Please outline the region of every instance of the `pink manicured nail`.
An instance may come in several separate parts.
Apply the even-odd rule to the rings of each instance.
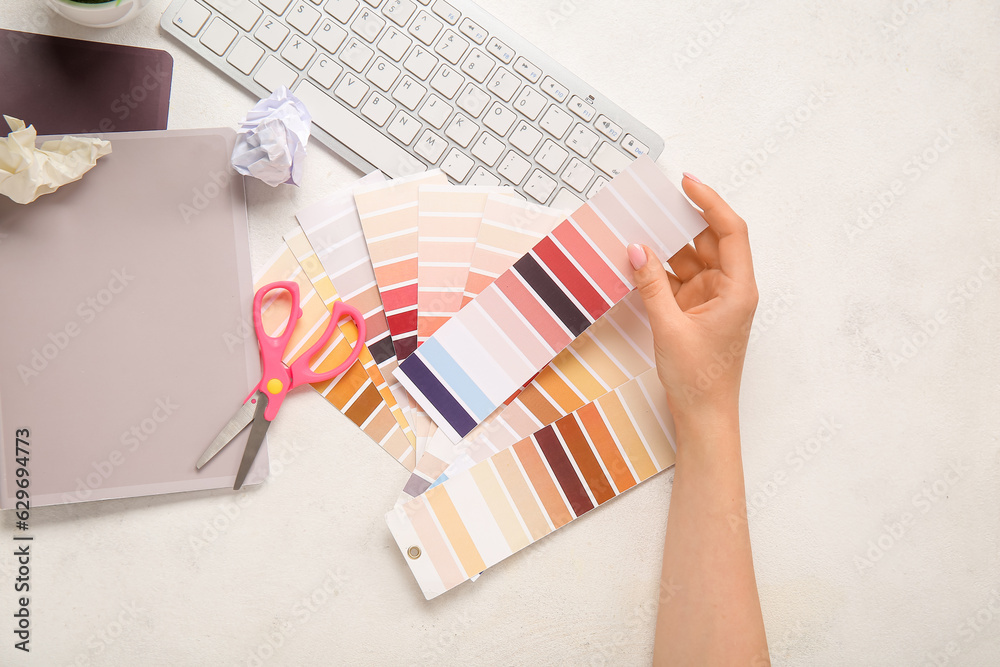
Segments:
[[[702,184],[702,182],[698,178],[691,174],[687,172],[683,172],[683,176],[695,182],[696,183]]]
[[[637,244],[631,244],[627,250],[629,260],[635,270],[639,270],[645,266],[647,262],[647,258],[645,250],[643,247]]]

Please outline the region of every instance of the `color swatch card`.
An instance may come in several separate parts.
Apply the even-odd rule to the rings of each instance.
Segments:
[[[451,477],[496,453],[650,369],[654,365],[653,346],[649,322],[639,292],[632,291],[558,355],[520,392],[506,405],[499,408],[458,443],[452,443],[443,433],[435,434],[403,490],[404,497],[417,495],[444,476]]]
[[[672,256],[706,227],[702,218],[650,159],[643,155],[544,238],[400,364],[395,376],[453,442],[458,442],[543,368],[550,360],[634,288],[626,247],[632,242],[649,245],[662,259]]]
[[[447,185],[447,177],[439,170],[432,170],[417,175],[370,186],[356,191],[355,200],[381,296],[397,357],[401,362],[416,349],[417,333],[418,191],[422,185]]]
[[[507,270],[519,259],[566,218],[567,213],[518,198],[498,195],[488,197],[470,265],[463,301],[464,306]]]
[[[367,345],[377,363],[396,358],[363,231],[354,200],[354,190],[384,182],[381,172],[376,171],[349,185],[317,203],[298,212],[296,218],[344,302],[356,308],[365,316]]]
[[[395,457],[411,446],[360,360],[356,361],[348,370],[334,379],[312,385],[318,392],[377,443]],[[300,306],[302,313],[290,340],[284,360],[287,364],[310,347],[322,335],[330,314],[297,261],[291,249],[286,246],[275,254],[255,280],[255,290],[275,281],[296,281],[300,288]],[[274,291],[265,298],[262,317],[266,330],[272,335],[283,330],[291,308],[291,297],[285,291]],[[318,373],[333,368],[350,354],[350,345],[342,332],[338,330],[317,356],[311,368]]]
[[[476,462],[512,445],[519,440],[644,373],[655,365],[653,343],[649,321],[640,294],[634,290],[558,355],[492,420],[482,423],[462,451]]]
[[[467,472],[447,480],[386,514],[386,522],[427,600],[440,595],[675,463],[673,420],[666,407],[666,395],[653,369],[607,394],[476,465]]]
[[[342,299],[362,313],[366,321],[367,346],[407,422],[412,422],[409,414],[410,398],[392,374],[398,363],[361,223],[354,199],[354,190],[385,181],[380,172],[373,172],[325,199],[299,212],[296,217]]]
[[[463,306],[463,296],[486,202],[489,196],[501,196],[505,189],[447,185],[443,186],[423,186],[418,190],[418,346]]]
[[[362,365],[409,442],[410,446],[402,449],[402,442],[397,439],[385,446],[387,451],[406,468],[412,471],[415,461],[414,438],[408,422],[367,347],[363,347],[357,359]],[[331,311],[340,298],[333,284],[323,269],[321,262],[301,229],[297,226],[293,231],[285,235],[284,239],[327,310]],[[342,319],[338,326],[349,344],[353,345],[358,339],[358,331],[353,319]]]

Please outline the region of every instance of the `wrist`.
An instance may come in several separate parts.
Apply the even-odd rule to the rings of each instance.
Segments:
[[[711,449],[731,443],[739,450],[739,411],[738,398],[727,399],[718,397],[713,399],[694,402],[671,403],[670,407],[676,430],[678,448],[682,447],[681,443],[716,443]]]

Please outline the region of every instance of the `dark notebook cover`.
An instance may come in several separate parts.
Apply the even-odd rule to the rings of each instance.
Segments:
[[[166,51],[87,41],[0,29],[0,114],[16,117],[35,127],[39,135],[162,130],[167,128],[173,59]],[[7,128],[0,121],[0,134],[5,134]]]

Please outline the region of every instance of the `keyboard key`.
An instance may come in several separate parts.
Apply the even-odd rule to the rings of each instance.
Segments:
[[[210,12],[201,5],[193,0],[189,0],[185,4],[175,16],[173,22],[188,34],[195,37],[210,16]]]
[[[242,36],[227,58],[227,61],[243,73],[250,74],[263,55],[265,51],[251,40]]]
[[[401,110],[387,128],[388,133],[400,140],[404,144],[409,145],[412,141],[422,126],[420,122],[405,112]]]
[[[439,63],[438,59],[429,52],[418,46],[411,51],[404,64],[407,69],[422,80],[426,80],[435,66]]]
[[[509,139],[510,143],[527,155],[530,155],[535,149],[542,138],[542,133],[524,121],[521,121]]]
[[[412,15],[416,9],[416,5],[409,0],[389,0],[381,12],[399,26],[404,26]]]
[[[561,179],[579,192],[583,192],[587,187],[596,172],[577,158],[573,158],[562,175]]]
[[[498,173],[509,180],[515,185],[519,185],[526,175],[530,168],[530,162],[521,157],[514,151],[508,151],[498,168]]]
[[[367,79],[383,91],[388,91],[399,76],[400,70],[394,66],[385,58],[379,57],[368,71],[367,75]]]
[[[463,64],[461,69],[479,83],[483,83],[496,64],[494,59],[486,55],[486,53],[478,49],[473,49]]]
[[[206,4],[214,8],[224,16],[228,18],[245,31],[250,31],[261,16],[263,12],[259,7],[248,0],[206,0]]]
[[[525,192],[542,204],[546,202],[554,190],[557,184],[554,180],[536,168],[532,173],[524,187]]]
[[[446,131],[446,136],[451,139],[464,148],[468,147],[474,137],[480,128],[477,124],[462,114],[456,114]]]
[[[606,136],[616,142],[620,137],[623,129],[603,114],[598,116],[595,124],[598,130]]]
[[[348,33],[330,19],[325,19],[313,37],[315,43],[331,53],[336,52],[340,47]]]
[[[391,139],[333,99],[324,92],[307,81],[302,81],[294,92],[303,102],[309,110],[314,123],[350,149],[364,156],[365,160],[381,170],[390,177],[412,174],[426,167]]]
[[[319,11],[308,5],[303,0],[299,0],[293,6],[285,18],[288,24],[300,31],[304,34],[308,35],[321,17]]]
[[[588,200],[598,193],[602,187],[610,181],[602,176],[598,176],[594,184],[588,192],[586,196]]]
[[[559,102],[563,102],[569,94],[569,90],[564,86],[547,75],[541,82],[540,87],[543,91]]]
[[[492,167],[500,157],[505,147],[503,143],[487,132],[483,132],[472,148],[471,152],[485,164]]]
[[[436,95],[432,94],[422,106],[418,115],[428,123],[437,129],[441,128],[452,112],[453,108]]]
[[[461,13],[449,4],[443,0],[439,0],[432,5],[434,13],[446,20],[450,25],[455,25],[461,16]]]
[[[557,139],[561,139],[572,123],[573,117],[556,105],[551,105],[539,123],[539,126]]]
[[[329,89],[343,70],[341,66],[325,54],[321,54],[313,64],[308,73],[309,77],[316,81],[325,88]]]
[[[255,37],[263,44],[273,51],[277,50],[288,35],[290,31],[285,25],[272,17],[268,16],[263,20],[255,33]]]
[[[281,57],[298,69],[304,69],[316,52],[316,48],[297,35],[293,35],[281,53]]]
[[[554,209],[566,211],[576,211],[585,202],[565,188],[560,188],[550,205]]]
[[[566,150],[551,140],[546,140],[539,152],[535,157],[535,161],[551,172],[556,173],[565,161],[569,154]]]
[[[357,17],[351,25],[352,30],[370,43],[374,42],[377,37],[386,23],[374,10],[368,9],[364,9],[359,12]]]
[[[631,164],[632,160],[626,155],[616,149],[609,143],[603,142],[597,150],[591,160],[593,164],[612,177],[616,176]]]
[[[296,72],[285,65],[273,56],[269,55],[254,75],[254,80],[265,88],[270,92],[273,92],[282,86],[284,86],[290,89],[295,82],[297,78]]]
[[[501,137],[506,135],[517,118],[516,114],[504,105],[496,101],[483,119],[485,125],[496,132]]]
[[[348,65],[360,73],[363,70],[374,55],[373,50],[367,47],[356,38],[352,37],[346,48],[339,54],[341,60]]]
[[[216,17],[205,32],[200,39],[201,43],[218,55],[223,55],[235,38],[237,34],[237,30],[220,18]]]
[[[519,95],[514,104],[515,109],[523,114],[531,120],[535,120],[546,104],[546,100],[544,96],[526,85]]]
[[[491,187],[498,186],[502,183],[499,178],[486,170],[482,167],[477,167],[475,172],[466,185],[478,187]]]
[[[443,27],[440,21],[434,18],[427,11],[421,11],[408,29],[409,33],[413,35],[427,46],[431,44]]]
[[[283,14],[292,0],[260,0],[262,5],[273,12],[275,14],[279,16]]]
[[[595,112],[592,106],[579,97],[574,95],[570,99],[568,105],[571,110],[584,120],[588,122],[593,119]]]
[[[643,155],[649,152],[649,148],[637,139],[631,134],[626,134],[622,141],[622,145],[625,150],[636,157]]]
[[[325,11],[345,25],[359,5],[358,0],[328,0],[325,6]]]
[[[442,65],[432,79],[429,85],[449,99],[453,98],[458,91],[465,80],[460,74],[446,65]]]
[[[352,107],[357,107],[370,88],[349,71],[341,81],[335,90],[335,94]]]
[[[381,4],[382,0],[365,0],[369,5],[376,8]]]
[[[384,125],[396,107],[386,98],[374,91],[361,108],[361,113],[379,126]]]
[[[398,62],[406,52],[412,41],[397,29],[390,27],[378,42],[378,48],[393,60]]]
[[[482,90],[472,84],[468,84],[457,100],[458,106],[465,110],[474,117],[478,117],[483,111],[490,100],[489,94]]]
[[[426,92],[426,89],[415,81],[410,76],[405,76],[401,82],[396,88],[392,95],[399,102],[412,111],[416,108]]]
[[[498,97],[504,101],[509,102],[520,87],[520,81],[513,73],[506,69],[502,68],[498,68],[494,74],[488,86],[489,90]]]
[[[589,155],[598,141],[598,135],[582,124],[577,123],[567,138],[566,143],[571,149],[585,157]]]
[[[416,144],[414,149],[417,154],[426,159],[433,164],[437,162],[440,158],[448,144],[447,141],[429,130],[425,130]]]
[[[514,56],[514,52],[512,49],[495,37],[490,39],[486,49],[505,64],[510,64],[510,63]]]
[[[476,43],[482,45],[486,38],[487,32],[480,26],[468,18],[464,18],[460,27],[460,31]]]
[[[453,148],[443,162],[441,168],[445,173],[453,179],[459,182],[463,181],[475,164],[473,160],[457,149]]]
[[[522,76],[532,83],[536,83],[541,76],[541,70],[523,57],[519,57],[514,64],[514,70]]]
[[[469,43],[452,30],[447,30],[443,36],[438,42],[435,48],[435,52],[442,56],[449,62],[454,65],[458,63],[462,56],[469,47]]]

